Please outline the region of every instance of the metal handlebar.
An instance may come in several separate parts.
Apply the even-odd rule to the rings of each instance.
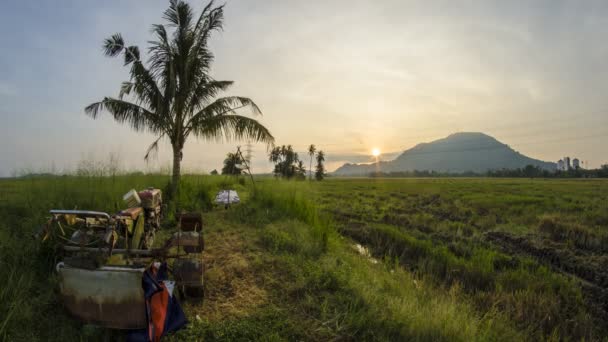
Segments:
[[[108,213],[95,211],[77,210],[50,210],[50,214],[55,215],[73,215],[89,217],[101,217],[105,218],[110,221],[111,217]]]

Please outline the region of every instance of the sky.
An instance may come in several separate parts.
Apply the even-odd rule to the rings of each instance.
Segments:
[[[226,0],[224,32],[215,35],[210,44],[216,56],[212,72],[215,79],[235,80],[235,85],[227,94],[251,97],[264,112],[259,120],[274,134],[277,144],[292,144],[307,162],[306,147],[312,143],[326,152],[330,171],[346,162],[370,162],[373,147],[382,150],[382,159],[390,159],[412,146],[464,131],[485,132],[528,156],[553,162],[565,156],[577,157],[593,168],[608,162],[608,1],[477,1],[335,0],[321,1],[287,0]],[[168,140],[164,141],[157,158],[146,165],[142,156],[155,137],[116,123],[108,114],[94,120],[84,114],[84,107],[107,96],[116,96],[121,82],[128,80],[128,71],[120,60],[104,57],[101,50],[102,39],[120,31],[127,43],[146,50],[152,24],[163,23],[162,14],[169,2],[164,0],[95,1],[89,0],[25,0],[0,2],[0,176],[8,176],[24,170],[62,172],[72,170],[87,161],[102,161],[118,155],[122,167],[131,170],[153,170],[169,167],[171,158]],[[191,138],[184,151],[184,169],[194,171],[220,169],[224,156],[246,142],[197,141]],[[270,172],[265,145],[253,145],[253,172]],[[203,7],[204,1],[189,1],[197,10]]]

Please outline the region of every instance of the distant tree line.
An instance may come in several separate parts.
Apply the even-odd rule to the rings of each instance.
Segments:
[[[302,180],[306,179],[307,170],[303,160],[301,160],[297,152],[293,149],[292,145],[274,146],[270,151],[268,156],[270,161],[274,163],[273,173],[275,177],[290,179]],[[243,168],[249,161],[245,159],[237,147],[237,153],[227,153],[221,172],[222,175],[233,175],[237,176],[247,173]],[[312,180],[313,174],[312,170],[313,164],[313,159],[316,160],[314,175],[315,179],[319,181],[324,179],[326,175],[325,163],[325,155],[323,151],[317,151],[315,145],[311,144],[308,149],[308,154],[310,158],[308,175],[310,180]],[[211,175],[218,175],[218,170],[212,170]]]
[[[423,170],[404,171],[396,172],[373,172],[365,175],[371,177],[418,177],[422,178],[427,177],[484,177],[507,178],[608,178],[608,164],[607,164],[598,169],[585,169],[579,168],[566,171],[551,171],[532,165],[528,165],[523,168],[494,170],[490,170],[486,172],[479,172],[469,171],[456,173],[454,172],[442,172]]]
[[[273,172],[274,176],[289,179],[293,179],[302,180],[306,179],[306,175],[307,171],[303,162],[299,157],[298,153],[294,151],[292,145],[283,145],[281,146],[276,146],[269,152],[269,161],[273,162],[275,166]],[[326,176],[326,172],[324,164],[325,160],[325,155],[323,151],[317,151],[316,146],[311,144],[308,149],[308,153],[310,158],[309,165],[309,179],[312,180],[312,163],[314,158],[317,162],[315,168],[315,179],[320,181]]]

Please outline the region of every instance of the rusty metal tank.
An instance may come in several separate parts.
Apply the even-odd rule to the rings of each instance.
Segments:
[[[141,329],[146,327],[146,321],[144,295],[141,284],[144,268],[129,267],[105,266],[93,270],[71,267],[59,262],[57,269],[60,279],[60,293],[65,306],[72,315],[84,322],[114,329]]]

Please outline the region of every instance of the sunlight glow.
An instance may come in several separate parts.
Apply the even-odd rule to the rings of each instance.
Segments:
[[[379,149],[378,148],[374,148],[373,150],[372,148],[372,154],[374,157],[378,157],[381,153]]]

